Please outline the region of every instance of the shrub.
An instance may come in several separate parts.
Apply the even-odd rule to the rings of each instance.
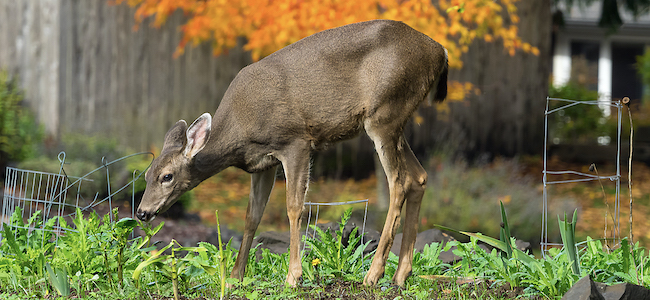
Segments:
[[[590,144],[596,143],[598,137],[605,136],[611,132],[601,109],[596,105],[579,105],[568,108],[564,108],[550,115],[549,116],[549,138],[556,143],[560,143],[567,141]],[[598,100],[598,92],[589,90],[583,86],[573,82],[570,82],[565,85],[558,87],[550,86],[549,91],[549,97],[583,101]],[[550,110],[569,104],[565,102],[551,101],[548,106]]]
[[[635,67],[639,76],[641,77],[642,83],[646,86],[650,86],[650,50],[646,49],[643,55],[636,57],[636,62]],[[644,88],[644,97],[648,97],[648,90]]]
[[[39,143],[42,139],[42,129],[37,123],[32,113],[26,108],[23,95],[18,86],[18,81],[16,77],[11,77],[4,71],[0,71],[0,166],[4,171],[4,166],[10,161],[20,161],[32,157],[35,153],[35,145]]]
[[[430,162],[429,172],[430,176],[422,203],[420,215],[422,228],[431,228],[435,224],[458,228],[471,232],[480,232],[492,236],[499,236],[501,217],[498,202],[502,201],[509,214],[509,219],[512,235],[520,239],[531,242],[539,241],[541,230],[542,197],[541,180],[532,176],[522,176],[522,165],[515,159],[496,159],[490,163],[476,163],[472,166],[468,162],[461,160],[452,160],[435,156]],[[557,203],[549,208],[549,216],[553,216],[561,212],[574,210],[576,204],[572,200],[564,199],[558,199]],[[548,237],[559,235],[554,225]]]

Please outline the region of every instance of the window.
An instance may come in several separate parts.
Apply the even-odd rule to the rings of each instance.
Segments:
[[[571,70],[570,81],[577,83],[580,85],[584,86],[590,90],[597,91],[598,89],[598,66],[600,43],[596,41],[571,41]]]

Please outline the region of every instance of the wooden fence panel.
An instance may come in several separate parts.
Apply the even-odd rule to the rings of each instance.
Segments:
[[[251,62],[250,56],[239,48],[215,58],[209,43],[186,50],[185,54],[174,60],[173,55],[181,35],[177,28],[184,20],[182,14],[174,14],[161,29],[151,28],[147,22],[134,32],[134,10],[124,5],[110,7],[105,0],[34,0],[26,1],[0,0],[0,67],[19,75],[28,100],[49,133],[59,137],[68,133],[82,133],[116,139],[126,151],[143,151],[154,145],[160,148],[165,131],[181,118],[191,122],[202,113],[215,111],[223,94],[238,71]],[[451,104],[451,113],[441,117],[433,107],[421,107],[418,113],[425,119],[423,124],[409,123],[407,137],[413,149],[421,158],[436,145],[448,145],[462,153],[486,153],[512,155],[519,153],[534,153],[541,149],[543,105],[548,83],[550,39],[550,0],[518,2],[519,26],[522,39],[540,48],[541,56],[519,53],[511,57],[504,50],[499,41],[488,43],[477,41],[463,58],[465,69],[451,71],[450,79],[471,82],[481,89],[481,95],[472,95],[463,103]],[[374,151],[366,137],[346,143],[344,150],[356,162]],[[330,164],[317,156],[315,164],[324,166]],[[335,149],[320,156],[335,156]],[[332,174],[323,169],[322,175]]]

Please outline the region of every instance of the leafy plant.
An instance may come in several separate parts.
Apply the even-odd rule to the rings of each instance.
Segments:
[[[48,278],[50,283],[61,296],[70,296],[70,286],[66,270],[65,268],[59,268],[53,269],[49,263],[46,263],[46,269],[48,274]]]
[[[420,252],[415,252],[413,258],[412,271],[414,275],[426,275],[439,274],[450,265],[445,264],[438,258],[443,249],[443,246],[439,243],[432,243],[424,246],[423,250]]]
[[[564,221],[560,220],[558,215],[558,221],[563,244],[568,256],[571,261],[572,267],[574,274],[579,275],[581,274],[580,269],[580,262],[576,245],[575,238],[575,228],[577,220],[577,208],[574,212],[572,222],[567,222],[566,220],[567,218],[565,213]]]
[[[549,116],[549,133],[550,139],[556,143],[560,143],[568,141],[572,143],[581,143],[592,144],[596,143],[598,137],[609,135],[610,129],[605,122],[604,116],[602,110],[596,105],[581,105],[576,107],[563,108]],[[557,87],[551,85],[549,88],[549,97],[581,101],[598,100],[598,93],[578,84],[574,82],[570,82],[563,86]],[[555,109],[568,104],[567,102],[551,101],[549,110]]]
[[[505,245],[505,251],[501,252],[509,259],[512,258],[513,247],[511,242],[512,238],[506,212],[502,201],[500,201],[500,207],[502,220],[501,224],[500,235],[500,239]]]
[[[0,167],[3,168],[7,161],[20,161],[30,157],[35,153],[35,145],[39,143],[42,138],[43,130],[38,126],[32,113],[28,110],[23,101],[24,97],[18,86],[18,82],[17,77],[10,78],[6,71],[0,71]]]
[[[100,221],[98,215],[94,212],[90,213],[86,219],[81,211],[78,207],[72,220],[74,227],[69,225],[63,219],[61,226],[66,230],[66,234],[59,238],[59,245],[57,249],[57,256],[55,259],[61,264],[65,264],[72,274],[79,272],[82,274],[90,274],[98,272],[105,273],[98,255],[98,241],[96,232],[100,227]]]
[[[524,278],[522,282],[528,284],[533,288],[549,298],[558,297],[567,292],[571,287],[580,277],[572,272],[572,267],[570,262],[565,253],[556,248],[550,248],[546,259],[534,260],[532,263],[524,264],[523,269]]]
[[[199,242],[199,247],[205,248],[205,251],[198,252],[196,256],[192,257],[188,262],[198,268],[203,269],[205,273],[214,277],[219,284],[220,292],[220,299],[225,298],[225,290],[227,283],[233,284],[235,283],[231,278],[227,278],[226,270],[230,270],[234,265],[236,253],[231,246],[232,238],[225,247],[222,246],[221,235],[219,224],[218,212],[216,210],[215,213],[217,220],[218,240],[219,246],[204,242]]]
[[[151,238],[161,230],[165,223],[166,222],[161,222],[159,225],[154,228],[152,228],[150,223],[145,222],[141,222],[140,225],[142,230],[145,234],[145,236],[143,240],[142,239],[138,248],[141,248],[146,244],[147,247],[151,246]]]
[[[327,278],[335,278],[358,279],[364,259],[370,256],[368,253],[364,258],[363,252],[370,241],[360,245],[361,235],[357,236],[357,228],[355,227],[350,234],[347,247],[343,245],[343,234],[344,228],[350,218],[352,212],[352,208],[348,208],[343,215],[339,224],[339,228],[335,233],[335,237],[329,232],[329,228],[326,232],[314,225],[309,226],[318,234],[318,239],[306,237],[305,241],[310,249],[309,257],[308,261],[310,265],[314,259],[318,259],[319,263],[313,266],[317,268],[319,276]],[[313,280],[314,276],[309,264],[305,270],[305,264],[303,261],[303,268],[308,277]]]
[[[129,239],[129,233],[139,222],[129,218],[113,221],[106,215],[102,220],[94,213],[84,216],[78,211],[71,227],[61,220],[66,233],[59,237],[58,245],[48,231],[24,229],[42,223],[40,212],[23,222],[19,209],[3,232],[5,238],[0,248],[0,293],[8,291],[25,295],[16,299],[48,297],[53,290],[62,295],[74,288],[79,296],[100,299],[134,299],[143,297],[143,291],[164,294],[173,289],[176,298],[183,292],[188,298],[197,297],[216,298],[225,282],[237,287],[229,291],[231,296],[249,299],[286,299],[291,298],[338,297],[338,293],[365,294],[380,298],[385,294],[406,299],[459,298],[482,297],[481,291],[464,288],[457,281],[489,280],[494,284],[509,283],[511,287],[525,288],[528,295],[541,295],[546,298],[559,298],[581,277],[589,274],[597,281],[609,284],[625,281],[650,287],[650,259],[646,249],[629,243],[627,238],[621,239],[621,247],[606,252],[602,240],[589,239],[577,245],[581,274],[573,273],[573,261],[566,247],[550,249],[544,258],[537,259],[513,247],[514,238],[506,239],[510,224],[502,206],[503,238],[497,239],[478,233],[455,231],[471,237],[469,243],[449,242],[444,248],[436,243],[426,246],[422,252],[415,252],[413,259],[413,276],[409,277],[403,289],[396,290],[390,286],[390,278],[397,265],[398,257],[390,252],[386,268],[386,276],[379,281],[379,289],[357,287],[354,283],[345,288],[335,288],[345,281],[360,281],[362,273],[370,262],[369,255],[361,257],[359,237],[352,234],[350,244],[345,247],[344,237],[325,231],[311,241],[313,248],[303,262],[305,280],[302,289],[287,288],[283,285],[288,264],[288,254],[271,254],[268,249],[253,249],[249,257],[250,264],[242,281],[227,279],[225,271],[233,266],[236,252],[229,243],[220,251],[217,246],[202,242],[196,247],[183,247],[175,240],[159,250],[149,245],[152,237],[162,226],[155,228],[142,224],[146,237]],[[454,253],[462,257],[461,261],[449,265],[440,263],[439,254],[455,247]],[[316,256],[316,247],[329,245],[323,256]],[[348,218],[344,213],[337,231],[341,233]],[[120,271],[126,274],[119,285],[113,284]],[[490,251],[484,251],[479,242],[496,247]],[[512,249],[511,258],[506,257],[508,246]],[[145,279],[148,286],[139,284]]]
[[[111,225],[112,229],[111,233],[114,244],[115,252],[117,252],[116,258],[117,260],[117,268],[118,282],[121,287],[123,284],[123,276],[125,259],[124,255],[127,245],[128,241],[128,237],[132,232],[134,228],[138,225],[138,221],[131,218],[124,218]],[[117,215],[117,210],[115,210],[115,215]]]
[[[637,73],[641,76],[642,81],[645,86],[650,86],[650,50],[646,49],[643,54],[644,55],[638,56],[636,57],[636,61],[635,68],[637,69]],[[650,96],[650,95],[647,95],[647,91],[645,88],[644,90],[646,94],[645,97]]]
[[[454,269],[460,269],[462,276],[476,277],[476,276],[493,278],[497,281],[503,280],[514,286],[524,284],[550,298],[563,295],[580,277],[580,272],[571,271],[573,267],[573,262],[579,263],[579,260],[570,260],[568,248],[576,249],[573,240],[565,239],[565,246],[562,250],[555,248],[550,249],[547,259],[536,259],[513,246],[514,240],[509,235],[509,228],[506,213],[502,204],[501,207],[501,214],[503,222],[501,241],[478,233],[473,233],[455,230],[442,226],[436,226],[442,229],[470,236],[470,243],[466,244],[455,242],[448,243],[445,250],[455,244],[458,248],[454,253],[464,258]],[[502,251],[508,259],[498,255],[494,250],[489,254],[485,253],[477,244],[479,240],[492,246]],[[560,220],[561,231],[564,230],[566,235],[575,234],[576,213],[572,223],[563,223]]]
[[[169,244],[158,251],[153,250],[154,254],[138,265],[134,271],[132,277],[137,283],[143,270],[143,269],[149,266],[153,266],[172,282],[174,299],[176,300],[180,299],[180,291],[179,286],[183,273],[194,263],[201,263],[201,261],[194,258],[192,252],[199,253],[207,251],[207,249],[203,247],[184,247],[175,240],[172,240]],[[177,258],[175,253],[186,251],[190,252],[183,258]],[[162,253],[169,249],[171,250],[171,254],[163,255]],[[202,265],[203,268],[208,268],[212,271],[212,267],[208,265]]]
[[[51,218],[44,222],[42,216],[42,211],[36,211],[25,224],[22,218],[22,208],[16,207],[14,212],[10,218],[10,222],[3,227],[3,241],[0,250],[6,258],[11,259],[18,268],[13,269],[20,275],[31,275],[37,278],[44,278],[45,259],[51,257],[55,245],[49,241],[53,238],[53,228],[58,218]]]

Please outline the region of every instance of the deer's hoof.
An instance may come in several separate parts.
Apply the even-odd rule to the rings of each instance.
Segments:
[[[401,287],[403,286],[407,278],[412,275],[412,271],[404,272],[399,272],[399,269],[394,276],[393,279],[394,284]]]
[[[381,278],[384,276],[384,272],[383,271],[379,273],[376,275],[373,274],[373,272],[369,271],[364,278],[363,284],[366,286],[373,286],[377,284],[380,278]]]
[[[295,276],[292,274],[288,274],[286,280],[286,285],[293,288],[297,287],[299,283],[302,279],[301,274],[297,276]]]

